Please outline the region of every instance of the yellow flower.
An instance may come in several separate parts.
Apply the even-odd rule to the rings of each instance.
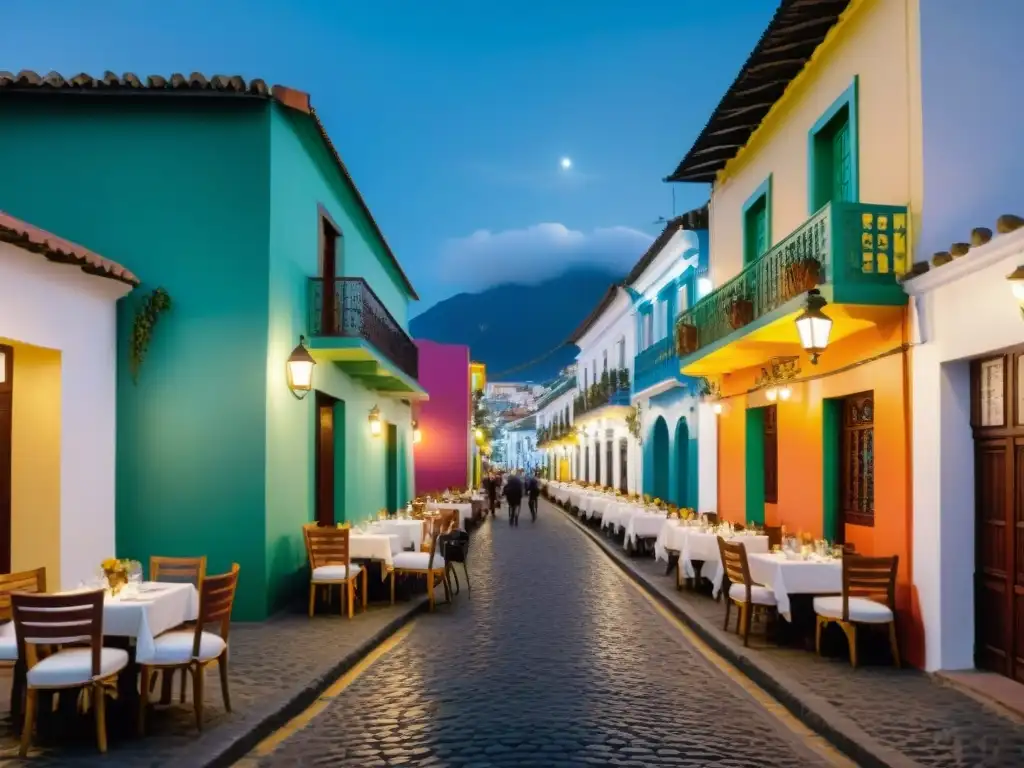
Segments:
[[[108,558],[102,561],[101,566],[104,570],[111,570],[115,568],[119,561],[115,558]]]

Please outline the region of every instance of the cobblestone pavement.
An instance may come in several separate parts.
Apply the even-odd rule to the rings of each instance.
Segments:
[[[414,602],[375,608],[350,620],[324,612],[311,621],[305,614],[284,615],[262,623],[232,625],[230,679],[233,713],[224,711],[216,668],[209,670],[206,686],[204,729],[201,735],[196,730],[192,712],[190,690],[184,705],[177,703],[154,711],[147,719],[147,737],[136,739],[131,724],[135,713],[108,707],[109,752],[105,757],[96,751],[92,714],[76,719],[69,733],[64,721],[36,736],[34,753],[25,761],[17,761],[17,741],[12,732],[8,708],[10,684],[9,673],[0,673],[0,767],[6,767],[5,758],[14,758],[11,763],[39,768],[83,768],[115,765],[119,768],[182,766],[196,768],[254,726],[255,721],[282,708],[293,697],[322,678],[331,679],[329,673],[343,658],[420,603],[420,597]]]
[[[1016,768],[1024,765],[1024,725],[1000,714],[971,697],[915,669],[893,669],[885,655],[880,663],[864,665],[854,671],[849,665],[844,638],[837,631],[833,639],[837,641],[831,656],[818,657],[815,653],[792,647],[779,647],[754,631],[750,639],[751,649],[744,649],[737,634],[721,632],[725,606],[700,593],[675,590],[675,576],[665,576],[666,563],[644,558],[631,558],[617,542],[610,548],[613,555],[647,577],[664,596],[690,614],[706,620],[716,635],[765,669],[782,675],[834,709],[839,718],[848,720],[883,745],[920,764],[940,768]],[[885,640],[875,644],[885,650]]]
[[[534,524],[525,513],[516,529],[500,514],[473,535],[470,554],[473,593],[457,595],[454,604],[417,618],[408,637],[369,668],[303,728],[289,735],[271,754],[252,762],[262,766],[443,766],[453,768],[496,766],[636,766],[813,766],[825,764],[740,687],[714,667],[628,583],[626,578],[558,511],[542,501],[540,519]]]

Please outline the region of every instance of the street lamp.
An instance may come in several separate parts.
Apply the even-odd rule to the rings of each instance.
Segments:
[[[418,425],[418,421],[414,419],[412,422],[412,439],[414,444],[419,444],[422,440],[422,434],[421,430]]]
[[[287,386],[294,396],[301,401],[312,389],[313,370],[316,363],[305,346],[304,341],[304,336],[300,336],[299,342],[286,361]]]
[[[802,346],[810,355],[811,364],[817,364],[819,356],[827,348],[832,325],[832,320],[821,311],[828,303],[816,288],[808,292],[806,308],[795,321]]]
[[[1006,278],[1010,283],[1011,290],[1021,309],[1022,317],[1024,317],[1024,266],[1019,266]]]

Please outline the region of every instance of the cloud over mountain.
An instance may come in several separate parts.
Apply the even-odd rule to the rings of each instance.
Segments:
[[[560,274],[575,266],[605,268],[613,272],[625,274],[648,247],[653,238],[642,231],[622,226],[595,229],[590,232],[569,229],[561,223],[541,223],[526,228],[500,231],[479,230],[466,237],[451,239],[444,243],[436,266],[438,279],[458,290],[475,291],[505,282],[536,283]]]

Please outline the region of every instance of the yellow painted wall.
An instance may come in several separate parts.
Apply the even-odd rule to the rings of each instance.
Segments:
[[[61,360],[60,351],[4,341],[14,346],[12,429],[12,566],[15,571],[45,566],[47,570],[47,584],[60,585],[60,504]]]
[[[859,193],[862,202],[910,206],[913,216],[920,211],[922,186],[915,177],[920,175],[919,80],[917,59],[917,8],[915,0],[857,0],[737,157],[721,172],[713,190],[710,213],[711,263],[712,279],[717,287],[743,269],[742,206],[771,173],[772,177],[772,242],[777,243],[808,218],[808,133],[818,119],[859,75]]]

